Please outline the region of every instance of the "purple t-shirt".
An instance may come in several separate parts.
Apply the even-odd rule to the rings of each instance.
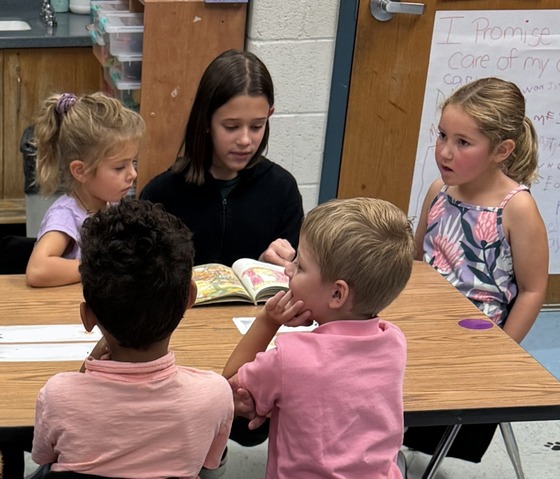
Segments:
[[[65,194],[58,198],[50,207],[45,214],[40,227],[37,237],[37,241],[45,234],[51,231],[58,231],[67,235],[73,240],[61,257],[68,259],[79,259],[81,255],[81,251],[78,244],[81,228],[84,221],[88,216],[87,212],[82,209],[74,198]]]

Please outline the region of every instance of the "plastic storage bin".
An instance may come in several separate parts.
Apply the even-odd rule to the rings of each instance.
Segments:
[[[105,45],[100,45],[99,43],[95,43],[92,47],[93,52],[95,56],[98,60],[102,66],[110,66],[111,63],[114,57],[110,55],[109,48]]]
[[[113,81],[137,82],[141,80],[142,64],[142,55],[119,55],[114,57],[109,67],[109,73]]]
[[[105,67],[104,70],[104,74],[105,86],[104,91],[108,94],[118,99],[128,108],[139,111],[140,105],[141,82],[137,81],[124,81],[122,80],[114,81],[110,74],[109,68]]]
[[[119,81],[125,81],[134,82],[141,81],[142,63],[142,55],[122,55],[114,56],[110,55],[109,50],[106,46],[95,44],[93,47],[93,52],[96,57],[103,67],[107,67],[109,75],[114,82]]]
[[[93,0],[91,3],[91,22],[94,27],[99,31],[99,17],[107,13],[129,13],[128,8],[128,0]]]
[[[99,15],[99,30],[102,34],[102,38],[97,37],[96,42],[102,45],[109,45],[109,51],[112,56],[124,55],[139,55],[142,53],[144,28],[143,23],[143,14],[139,13],[104,13]]]
[[[143,14],[132,14],[127,10],[121,10],[101,7],[96,10],[92,23],[87,25],[86,27],[94,44],[108,47],[107,48],[107,56],[109,53],[109,44],[111,36],[106,31],[105,26],[110,19],[110,15],[120,15],[125,17],[127,23],[130,21],[127,17],[131,16],[134,22],[135,17]],[[104,2],[98,1],[100,5],[112,2]],[[141,27],[143,22],[140,22],[139,26]]]
[[[129,4],[128,0],[91,0],[91,21],[93,25],[97,27],[99,17],[100,13],[129,12]]]

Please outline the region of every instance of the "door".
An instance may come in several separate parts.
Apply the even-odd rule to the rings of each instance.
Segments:
[[[558,0],[416,0],[425,4],[424,12],[421,16],[401,14],[395,14],[391,20],[382,22],[374,19],[370,12],[370,0],[359,0],[351,77],[337,197],[344,198],[359,196],[369,196],[382,198],[392,202],[404,210],[408,210],[428,65],[432,35],[436,10],[493,10],[550,9],[558,8]],[[550,276],[546,303],[560,303],[560,275]]]

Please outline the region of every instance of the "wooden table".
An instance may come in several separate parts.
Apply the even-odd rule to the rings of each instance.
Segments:
[[[408,356],[404,387],[405,425],[457,424],[560,419],[560,382],[499,328],[480,330],[465,329],[457,324],[463,318],[487,318],[437,273],[424,263],[415,262],[412,278],[407,287],[395,302],[380,315],[385,319],[392,321],[402,329],[408,340]],[[254,316],[259,308],[252,306],[204,306],[189,310],[172,338],[171,345],[179,364],[220,371],[241,336],[230,318],[237,316]],[[80,323],[78,303],[82,300],[80,285],[46,289],[33,289],[26,286],[24,276],[0,276],[0,325]],[[80,362],[0,362],[0,426],[14,426],[33,425],[36,393],[50,376],[60,371],[78,369]]]
[[[404,388],[405,423],[409,426],[560,419],[560,382],[520,346],[498,327],[482,330],[465,329],[457,323],[463,318],[489,319],[427,264],[415,262],[412,277],[407,287],[395,302],[381,314],[382,318],[396,323],[406,335],[408,343],[408,356]]]

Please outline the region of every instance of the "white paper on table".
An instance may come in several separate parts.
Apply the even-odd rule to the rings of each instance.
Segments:
[[[57,343],[59,342],[43,343],[9,344],[0,344],[0,362],[19,362],[42,361],[82,361],[87,358],[98,341],[92,342],[77,342]]]
[[[102,336],[100,330],[95,326],[92,332],[87,332],[82,324],[58,324],[56,325],[26,325],[0,326],[0,345],[4,344],[25,343],[55,343],[78,342],[97,342]]]
[[[242,335],[246,334],[249,329],[254,321],[256,317],[232,317],[234,323]],[[292,327],[283,325],[279,328],[278,333],[287,333],[292,332],[311,331],[319,325],[315,322],[310,326],[302,326]]]

